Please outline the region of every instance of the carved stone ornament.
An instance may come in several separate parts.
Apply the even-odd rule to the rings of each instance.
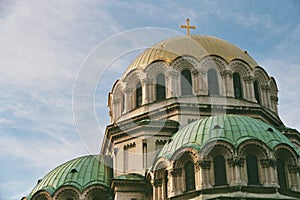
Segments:
[[[162,180],[160,177],[159,179],[155,179],[154,182],[154,186],[157,187],[162,186]]]
[[[244,164],[244,162],[245,158],[238,156],[234,156],[236,157],[229,158],[227,159],[229,164],[231,167],[234,166],[241,166],[241,168]]]
[[[265,159],[261,159],[260,162],[262,167],[264,168],[271,167],[275,168],[276,166],[276,160],[274,159],[269,158]]]
[[[197,164],[199,166],[203,169],[210,169],[211,167],[211,161],[207,160],[200,160],[202,161],[198,161]]]

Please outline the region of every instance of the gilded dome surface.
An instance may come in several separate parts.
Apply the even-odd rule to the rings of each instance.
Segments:
[[[256,140],[260,141],[265,144],[272,149],[279,144],[286,144],[292,147],[298,155],[300,155],[300,151],[291,143],[287,137],[283,135],[280,131],[258,119],[256,119],[249,117],[237,115],[217,115],[198,120],[184,127],[177,132],[162,149],[156,158],[163,157],[170,159],[176,150],[186,147],[191,147],[197,149],[199,152],[207,143],[215,141],[224,141],[229,143],[236,148],[243,142],[247,140]]]
[[[74,159],[63,164],[59,166],[47,174],[43,179],[39,181],[30,194],[31,197],[37,192],[43,190],[48,191],[51,195],[59,188],[63,186],[73,186],[80,191],[82,191],[91,185],[98,184],[109,187],[112,178],[112,174],[110,172],[110,166],[108,166],[109,162],[105,156],[93,155],[88,155],[90,156],[85,156]]]
[[[132,70],[138,68],[144,70],[147,66],[149,64],[155,61],[162,60],[169,64],[175,59],[180,56],[184,56],[186,55],[194,57],[200,60],[205,57],[211,55],[215,55],[220,57],[229,62],[235,59],[240,59],[246,62],[253,68],[258,65],[253,58],[252,58],[244,51],[238,47],[226,41],[212,36],[202,35],[191,35],[190,37],[184,36],[175,37],[168,39],[162,41],[156,44],[142,52],[130,65],[127,70],[126,74]]]

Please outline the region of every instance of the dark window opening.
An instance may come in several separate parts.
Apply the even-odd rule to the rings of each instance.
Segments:
[[[156,100],[158,101],[160,100],[164,100],[166,97],[165,80],[165,78],[164,74],[160,73],[156,78]]]
[[[281,188],[287,188],[286,176],[285,169],[285,162],[283,160],[279,159],[277,161],[277,170],[278,182]]]
[[[248,181],[248,185],[260,185],[259,180],[258,166],[257,157],[254,155],[248,155],[246,158],[247,173]]]
[[[241,99],[243,98],[242,91],[242,86],[240,76],[238,73],[234,73],[233,76],[233,81],[234,91],[234,95],[236,99]]]
[[[166,200],[168,197],[168,172],[166,169],[164,172],[164,196]]]
[[[219,155],[217,156],[215,156],[213,160],[214,164],[214,170],[215,186],[218,186],[227,185],[227,180],[226,169],[225,160],[223,156]]]
[[[185,165],[184,170],[185,168],[185,173],[186,191],[196,190],[195,189],[195,176],[194,165],[192,161],[188,161]]]
[[[261,102],[260,100],[259,85],[257,81],[256,80],[254,83],[254,90],[255,98],[258,104],[262,103]]]
[[[139,108],[142,104],[142,87],[140,82],[138,82],[136,86],[136,108]]]
[[[209,69],[207,73],[208,85],[208,89],[209,95],[219,95],[219,93],[218,78],[216,70],[212,69],[210,69],[210,71]]]
[[[192,95],[192,79],[190,70],[186,69],[181,72],[181,94],[182,96],[187,95]]]

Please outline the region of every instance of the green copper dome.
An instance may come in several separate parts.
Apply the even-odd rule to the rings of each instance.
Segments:
[[[199,152],[207,143],[215,141],[223,141],[227,142],[231,144],[236,148],[243,142],[247,140],[258,140],[262,142],[272,149],[279,144],[286,144],[290,146],[300,155],[300,151],[278,130],[260,120],[249,117],[236,115],[218,115],[201,119],[190,124],[184,127],[177,132],[162,149],[156,158],[163,157],[170,159],[176,150],[180,148],[187,147],[191,147],[197,149]]]
[[[98,184],[108,187],[110,186],[112,175],[111,161],[108,157],[102,156],[88,155],[90,156],[85,156],[74,159],[63,164],[59,166],[46,175],[43,179],[39,181],[30,194],[31,197],[37,192],[43,190],[47,191],[52,195],[56,190],[62,186],[70,185],[76,187],[79,191],[84,191],[88,186]]]

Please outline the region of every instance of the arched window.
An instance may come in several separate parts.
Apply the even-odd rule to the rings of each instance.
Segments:
[[[186,69],[181,72],[181,94],[182,96],[187,95],[192,95],[192,79],[190,70]]]
[[[277,159],[277,170],[278,182],[281,188],[287,188],[286,176],[285,167],[285,162],[283,160],[279,159]]]
[[[216,70],[212,69],[210,69],[210,71],[209,69],[207,73],[208,85],[209,95],[219,95],[219,93],[218,78]]]
[[[251,155],[251,154],[246,156],[247,175],[248,179],[248,185],[259,185],[259,179],[258,166],[257,157],[255,155]]]
[[[213,160],[214,166],[214,170],[215,186],[218,186],[227,185],[227,180],[226,169],[225,160],[223,156],[219,155],[216,155]]]
[[[136,103],[135,101],[136,108],[140,107],[142,104],[142,87],[140,82],[138,82],[136,86],[136,96],[135,94],[136,99],[135,97]]]
[[[234,91],[234,95],[236,99],[241,99],[243,98],[242,87],[240,76],[238,73],[233,73],[233,81]]]
[[[194,165],[192,161],[188,161],[185,165],[184,169],[185,171],[185,175],[186,191],[196,190],[195,189],[195,178]]]
[[[168,197],[168,172],[166,169],[164,172],[164,196],[166,200]]]
[[[258,104],[259,103],[260,104],[261,103],[260,98],[259,86],[258,81],[255,81],[254,84],[254,92],[255,98]]]
[[[157,101],[162,100],[164,100],[166,96],[165,85],[165,78],[164,74],[160,73],[156,78],[156,99]]]

